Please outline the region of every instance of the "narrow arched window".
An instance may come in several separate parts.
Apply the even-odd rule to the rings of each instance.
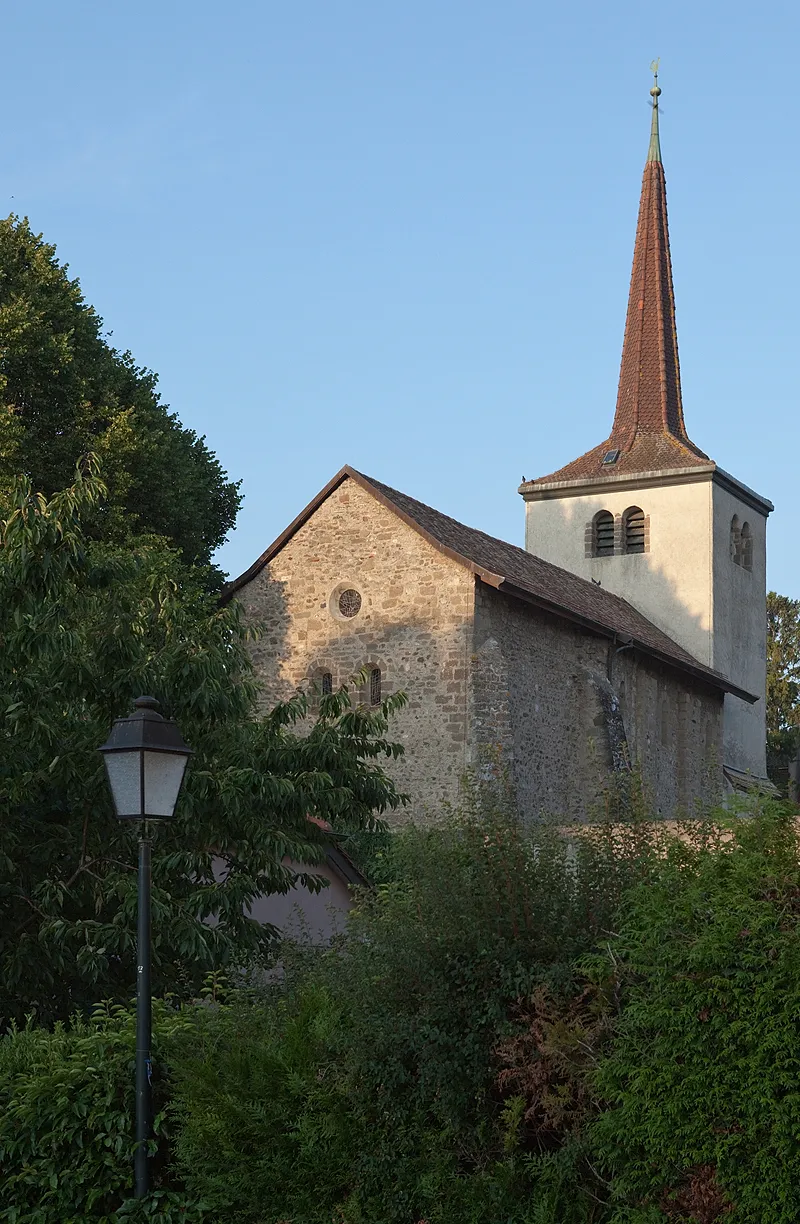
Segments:
[[[332,692],[332,684],[333,680],[331,672],[326,671],[321,674],[321,689],[322,695],[330,695]]]
[[[625,511],[623,518],[623,529],[624,549],[625,553],[645,553],[645,516],[642,509],[634,506]]]
[[[382,678],[380,668],[373,668],[370,673],[370,704],[374,706],[381,704],[382,696]]]
[[[609,556],[614,554],[614,517],[609,511],[600,511],[595,517],[593,535],[593,555],[598,556]]]
[[[753,541],[751,529],[749,524],[746,520],[742,525],[740,539],[741,564],[745,570],[752,571],[753,563]]]
[[[741,532],[740,521],[737,515],[734,515],[731,521],[730,534],[730,556],[734,563],[738,565],[742,565],[741,548]]]

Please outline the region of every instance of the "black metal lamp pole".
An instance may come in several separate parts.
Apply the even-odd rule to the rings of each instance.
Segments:
[[[146,822],[140,825],[138,872],[136,1028],[135,1079],[136,1114],[136,1143],[134,1159],[135,1183],[135,1198],[144,1198],[149,1190],[148,1147],[152,1127],[151,1079],[151,1040],[152,1032],[151,977],[151,848]]]
[[[136,1101],[136,1142],[134,1158],[135,1198],[145,1198],[149,1191],[149,1143],[152,1131],[151,1085],[151,1045],[152,1023],[151,982],[151,822],[172,820],[190,750],[185,743],[175,723],[162,717],[153,698],[140,696],[134,703],[134,714],[115,721],[109,739],[100,749],[103,754],[117,817],[122,820],[139,822],[137,948],[135,1097]]]

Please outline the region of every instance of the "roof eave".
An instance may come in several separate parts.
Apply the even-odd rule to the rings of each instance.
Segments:
[[[372,884],[356,865],[345,851],[331,840],[326,845],[326,860],[330,868],[350,887],[368,888]]]
[[[674,484],[711,479],[717,470],[716,464],[711,462],[706,464],[646,471],[638,473],[620,473],[603,476],[582,477],[566,480],[556,480],[548,479],[522,482],[517,489],[525,500],[535,500],[563,496],[570,496],[602,491],[612,488],[640,487],[644,485]]]
[[[677,671],[690,674],[709,685],[753,704],[760,698],[733,684],[720,674],[706,669],[700,663],[696,665],[673,657],[633,637],[629,644],[636,650]],[[618,630],[535,595],[504,580],[498,589],[504,593],[534,605],[563,619],[567,619],[596,634],[613,641],[618,639],[620,635]]]
[[[714,476],[714,482],[738,497],[752,508],[760,512],[766,517],[774,510],[774,504],[768,499],[757,493],[751,488],[724,470],[717,466]]]
[[[621,490],[651,486],[659,486],[697,482],[709,479],[736,496],[752,508],[767,517],[774,509],[773,503],[713,462],[676,468],[645,471],[638,473],[620,473],[563,480],[542,479],[522,482],[518,487],[518,491],[525,501],[549,500],[566,497],[602,493],[611,489]]]

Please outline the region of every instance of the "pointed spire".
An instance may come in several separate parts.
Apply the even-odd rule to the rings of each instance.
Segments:
[[[643,176],[616,408],[611,435],[606,442],[551,475],[530,483],[602,477],[708,464],[708,457],[691,442],[684,427],[673,286],[668,230],[665,179],[660,147],[658,101],[661,91],[657,81],[658,60],[652,66],[656,82],[650,92],[653,99],[650,143]]]
[[[659,122],[658,99],[661,93],[661,89],[658,85],[658,68],[660,60],[656,59],[650,64],[654,77],[654,85],[650,92],[653,99],[652,106],[651,134],[647,162],[661,162],[661,153],[659,129]]]
[[[652,90],[653,110],[651,141],[643,176],[616,410],[612,434],[624,452],[630,450],[638,436],[648,433],[665,435],[691,447],[684,425],[682,404],[673,283],[669,242],[665,177],[661,157],[658,124],[658,98],[661,92],[656,82]],[[656,75],[658,64],[655,60],[653,70]]]

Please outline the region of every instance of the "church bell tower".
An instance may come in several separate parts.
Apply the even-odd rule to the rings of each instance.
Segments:
[[[765,777],[766,597],[766,522],[773,504],[724,471],[689,439],[684,422],[667,217],[665,178],[660,146],[658,101],[661,92],[655,75],[650,142],[643,176],[616,408],[611,432],[605,441],[553,473],[524,483],[518,488],[526,504],[526,549],[625,598],[696,658],[760,700],[750,704],[732,695],[725,695],[723,763],[730,783]]]

